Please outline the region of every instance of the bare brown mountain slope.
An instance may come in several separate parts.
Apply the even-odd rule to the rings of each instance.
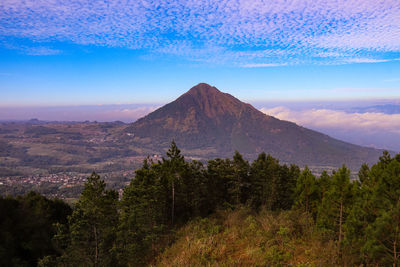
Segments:
[[[363,147],[340,141],[318,132],[299,126],[294,123],[280,120],[264,114],[249,104],[244,103],[229,94],[221,92],[216,88],[204,83],[200,83],[174,101],[160,108],[135,122],[125,129],[125,133],[132,137],[131,141],[152,150],[161,152],[169,146],[170,142],[174,139],[179,147],[183,149],[186,155],[205,158],[220,157],[230,157],[236,149],[249,158],[255,158],[260,152],[265,152],[285,162],[303,165],[331,166],[336,167],[344,163],[350,167],[357,168],[364,162],[375,163],[382,151]]]

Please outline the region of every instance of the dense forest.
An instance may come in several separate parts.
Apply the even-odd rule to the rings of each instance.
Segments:
[[[302,170],[296,165],[281,165],[277,159],[263,153],[250,164],[237,151],[231,159],[213,159],[205,165],[196,161],[186,161],[173,141],[165,158],[157,162],[146,159],[120,197],[115,190],[109,189],[99,175],[94,173],[88,178],[80,197],[72,208],[60,200],[51,200],[33,192],[24,196],[0,198],[0,266],[78,266],[211,265],[300,266],[346,265],[351,266],[398,266],[400,262],[400,154],[392,158],[386,151],[374,166],[362,165],[357,180],[350,180],[350,170],[344,166],[330,174],[324,171],[318,178],[306,167]]]

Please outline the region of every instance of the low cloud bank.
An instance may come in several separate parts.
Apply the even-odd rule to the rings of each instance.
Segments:
[[[314,109],[298,111],[295,111],[285,107],[276,107],[270,109],[262,108],[261,111],[266,114],[276,117],[283,120],[293,121],[300,125],[305,126],[321,128],[330,128],[353,129],[361,129],[371,131],[380,131],[382,130],[389,131],[400,134],[400,114],[369,113],[371,112],[363,113],[348,113],[343,111],[339,111],[326,109]]]
[[[150,107],[126,108],[122,109],[116,109],[104,111],[96,115],[100,118],[97,120],[106,121],[113,121],[118,120],[126,122],[130,122],[135,121],[140,118],[155,110],[157,108],[152,106]]]
[[[286,107],[280,106],[272,108],[260,108],[262,112],[280,119],[294,122],[302,126],[316,130],[327,134],[339,139],[360,145],[369,146],[400,151],[400,114],[386,114],[377,112],[353,113],[342,111],[326,109],[318,109],[292,110]]]

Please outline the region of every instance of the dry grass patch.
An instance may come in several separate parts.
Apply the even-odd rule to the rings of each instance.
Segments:
[[[199,219],[194,220],[179,231],[177,241],[169,247],[158,257],[156,266],[332,266],[336,259],[336,248],[333,242],[324,243],[315,231],[312,220],[308,215],[293,211],[287,211],[275,214],[264,210],[257,214],[246,208],[240,208],[234,211],[221,211],[209,218]]]

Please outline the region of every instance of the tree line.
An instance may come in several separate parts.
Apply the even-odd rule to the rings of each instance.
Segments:
[[[336,242],[337,264],[392,266],[399,265],[400,213],[400,154],[392,158],[386,151],[372,167],[365,164],[361,166],[358,180],[350,181],[350,170],[344,165],[330,175],[325,171],[317,178],[307,166],[302,170],[296,165],[283,165],[276,159],[262,152],[251,164],[236,151],[232,159],[212,159],[205,165],[197,161],[186,161],[173,141],[166,157],[156,163],[147,158],[121,196],[115,190],[107,189],[105,183],[96,172],[89,177],[79,199],[71,211],[62,205],[63,217],[48,220],[54,224],[48,227],[50,239],[45,239],[51,249],[35,252],[36,261],[26,261],[28,266],[37,263],[42,266],[139,266],[148,264],[167,246],[174,241],[174,231],[193,218],[206,217],[220,209],[232,209],[245,205],[256,211],[263,209],[278,213],[283,210],[295,209],[311,215],[318,230],[318,237],[328,242]],[[1,220],[2,234],[7,230],[9,211],[5,207],[6,218]],[[9,246],[3,244],[0,248],[0,253],[6,256]],[[48,217],[52,210],[36,208]],[[2,198],[0,202],[2,207],[11,198]],[[15,254],[15,259],[19,259],[19,253]],[[21,197],[14,201],[24,201]]]

